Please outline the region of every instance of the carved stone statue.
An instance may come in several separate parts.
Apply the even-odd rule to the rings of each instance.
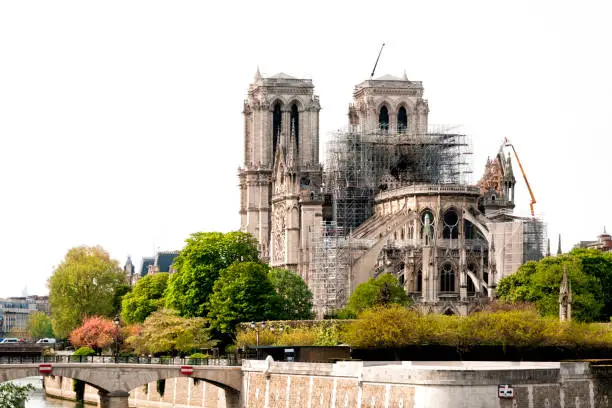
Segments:
[[[423,226],[423,236],[426,242],[426,244],[430,244],[433,238],[433,227],[432,223],[431,216],[428,212],[424,215]]]

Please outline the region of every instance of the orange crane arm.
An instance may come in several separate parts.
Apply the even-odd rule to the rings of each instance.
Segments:
[[[506,145],[512,147],[514,154],[522,174],[530,195],[531,197],[531,201],[530,205],[531,215],[534,216],[534,205],[536,202],[533,192],[527,179],[526,174],[516,151],[512,143],[506,142]]]

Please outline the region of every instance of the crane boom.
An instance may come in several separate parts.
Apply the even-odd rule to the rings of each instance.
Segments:
[[[515,148],[513,144],[508,141],[508,139],[505,139],[504,145],[507,146],[511,147],[513,151],[518,164],[527,187],[531,198],[530,207],[531,215],[534,216],[534,204],[536,204],[536,200],[530,185],[528,181],[527,177],[517,153]]]
[[[380,57],[383,49],[385,45],[385,43],[383,43],[381,47],[377,58],[371,74],[370,79],[373,79],[374,73],[375,75],[375,70],[376,68]]]

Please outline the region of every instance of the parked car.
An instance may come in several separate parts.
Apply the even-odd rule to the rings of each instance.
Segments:
[[[17,338],[4,338],[1,343],[1,344],[14,343],[19,343],[19,339]]]
[[[41,338],[35,343],[40,344],[54,344],[56,343],[56,339],[54,338]]]

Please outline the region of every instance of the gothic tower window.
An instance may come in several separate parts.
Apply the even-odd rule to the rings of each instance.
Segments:
[[[296,143],[296,147],[298,151],[300,146],[299,143],[299,114],[297,105],[294,103],[291,108],[290,120],[290,124],[292,128],[292,130],[295,136]]]
[[[389,115],[388,110],[386,106],[382,106],[380,110],[379,117],[379,129],[385,132],[388,130],[389,126]]]
[[[455,274],[452,265],[449,263],[445,263],[440,269],[440,292],[455,292]]]
[[[279,101],[274,105],[273,114],[273,150],[272,154],[274,159],[277,146],[280,140],[280,137],[282,125],[282,119],[281,102]]]
[[[407,132],[408,128],[408,118],[406,109],[402,106],[400,108],[398,112],[397,121],[397,128],[399,133],[403,133]]]
[[[422,271],[420,268],[417,272],[416,277],[416,291],[418,292],[422,292]]]

